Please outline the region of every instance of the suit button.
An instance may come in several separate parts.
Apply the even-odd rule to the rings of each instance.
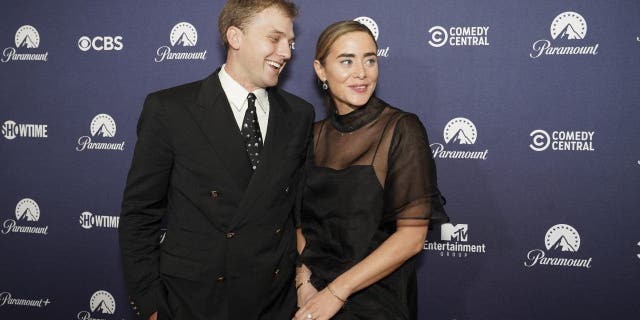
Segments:
[[[225,278],[223,277],[225,276],[219,275],[216,280],[216,281],[220,283],[224,282]]]
[[[230,232],[226,234],[226,238],[229,239],[234,237],[235,233],[231,232]]]
[[[220,196],[220,192],[219,192],[215,190],[214,190],[209,193],[211,193],[211,197],[214,198],[218,198]]]

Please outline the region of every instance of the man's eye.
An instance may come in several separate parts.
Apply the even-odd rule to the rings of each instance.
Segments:
[[[348,65],[352,63],[352,61],[347,59],[348,60],[343,60],[339,63],[343,64]]]
[[[291,42],[290,44],[289,42],[289,46],[290,50],[295,50],[295,42]]]

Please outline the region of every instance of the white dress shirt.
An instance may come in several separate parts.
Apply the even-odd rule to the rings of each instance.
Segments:
[[[224,92],[231,106],[239,131],[241,130],[244,118],[248,105],[247,97],[249,92],[230,76],[225,69],[225,65],[223,65],[218,75]],[[265,143],[268,125],[269,109],[269,103],[267,91],[263,88],[260,88],[253,91],[257,98],[256,103],[257,116],[263,143]]]

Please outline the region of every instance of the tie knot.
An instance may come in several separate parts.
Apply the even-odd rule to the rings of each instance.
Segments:
[[[249,105],[255,105],[256,97],[254,93],[249,93],[247,97],[247,99],[249,103]]]

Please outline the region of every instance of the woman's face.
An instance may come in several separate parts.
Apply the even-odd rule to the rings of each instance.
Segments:
[[[331,46],[328,54],[323,64],[319,60],[314,60],[314,68],[319,79],[327,82],[330,94],[335,104],[339,114],[345,114],[365,105],[372,95],[375,89],[378,77],[377,52],[375,42],[368,33],[358,31],[348,33],[341,36]]]

